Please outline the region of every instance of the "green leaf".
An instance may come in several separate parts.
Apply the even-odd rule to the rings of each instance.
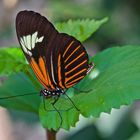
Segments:
[[[0,76],[4,76],[9,75],[15,72],[22,71],[20,70],[25,70],[28,66],[25,60],[25,58],[23,54],[21,49],[20,48],[16,48],[10,47],[8,48],[1,48],[0,51]]]
[[[67,130],[72,126],[74,127],[75,125],[75,121],[76,123],[79,119],[79,112],[74,110],[76,109],[71,105],[71,102],[67,99],[63,97],[61,98],[60,98],[58,102],[56,104],[56,108],[58,108],[60,113],[61,113],[62,119],[61,121],[61,118],[58,113],[53,107],[51,104],[52,101],[53,103],[53,99],[47,100],[45,101],[45,105],[47,109],[47,111],[44,107],[44,103],[42,102],[40,106],[39,112],[40,120],[43,126],[46,128],[52,130],[50,129],[59,130],[57,129],[62,126],[60,126],[62,120],[62,122],[63,128]]]
[[[105,18],[101,20],[95,20],[91,19],[93,20],[88,19],[84,20],[69,20],[68,22],[64,22],[58,23],[55,25],[58,31],[62,33],[66,33],[70,35],[75,37],[76,38],[80,41],[82,42],[89,38],[94,32],[98,30],[100,26],[106,22],[107,22],[108,18]]]
[[[78,121],[79,116],[77,113],[87,117],[93,116],[98,118],[101,112],[105,112],[109,113],[112,108],[120,108],[121,105],[128,105],[132,103],[135,99],[140,99],[140,60],[140,47],[132,46],[126,46],[122,47],[116,47],[108,49],[98,54],[94,57],[92,59],[96,67],[76,86],[81,90],[85,90],[86,91],[90,89],[90,92],[86,93],[80,93],[77,91],[71,91],[70,95],[76,93],[75,95],[71,97],[76,106],[80,109],[80,113],[74,108],[70,110],[66,111],[60,111],[62,118],[63,122],[61,128],[68,129],[72,126]],[[51,129],[58,130],[60,126],[60,118],[57,112],[48,111],[44,111],[43,105],[41,105],[39,110],[40,114],[40,120],[44,127]],[[64,97],[60,97],[62,98],[56,103],[57,110],[65,110],[73,106],[68,99]],[[51,105],[49,100],[46,100],[46,105],[48,110],[54,110]]]
[[[12,109],[21,111],[30,112],[38,114],[38,110],[40,103],[40,101],[39,90],[37,89],[36,88],[31,81],[25,74],[21,73],[15,75],[13,75],[8,78],[2,85],[1,83],[0,90],[0,105],[5,107],[9,109]],[[18,96],[13,98],[1,99],[4,97],[10,97],[12,96]],[[34,94],[32,95],[25,95],[23,94]],[[20,95],[24,95],[25,96],[20,96]]]
[[[92,60],[93,60],[95,64],[95,68],[91,72],[88,77],[89,78],[88,82],[84,82],[88,80],[86,78],[85,81],[81,82],[79,86],[84,85],[85,88],[92,89],[92,91],[88,93],[84,94],[79,94],[79,98],[81,99],[76,102],[80,105],[78,106],[83,109],[82,113],[85,117],[89,117],[91,115],[97,117],[99,117],[100,113],[103,112],[110,112],[112,108],[120,108],[121,105],[127,105],[131,104],[134,100],[139,99],[140,99],[140,93],[139,95],[140,89],[140,72],[139,74],[140,68],[140,47],[138,46],[125,46],[123,47],[116,47],[108,49],[96,55]]]

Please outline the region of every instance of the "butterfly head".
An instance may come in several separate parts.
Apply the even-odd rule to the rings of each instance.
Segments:
[[[56,96],[60,96],[60,95],[65,93],[63,89],[58,88],[55,90],[51,90],[49,91],[45,89],[43,89],[40,91],[40,95],[46,98],[49,97]]]

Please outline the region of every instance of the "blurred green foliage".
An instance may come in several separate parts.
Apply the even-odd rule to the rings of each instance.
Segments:
[[[9,75],[16,72],[23,70],[25,70],[28,66],[26,62],[25,58],[21,50],[19,49],[21,48],[16,48],[10,47],[9,49],[5,48],[1,48],[0,51],[0,76],[4,76]]]
[[[139,130],[135,123],[133,121],[131,114],[132,112],[131,111],[127,111],[121,118],[118,123],[113,132],[113,133],[107,136],[105,136],[101,133],[96,124],[92,124],[88,125],[85,127],[81,129],[77,132],[63,139],[66,140],[85,140],[85,136],[87,140],[139,140],[140,135],[139,134]]]
[[[101,20],[92,20],[88,19],[82,20],[76,20],[72,21],[72,20],[67,21],[69,22],[57,23],[55,27],[56,27],[57,30],[63,33],[68,33],[68,34],[73,36],[74,37],[78,40],[82,42],[83,42],[89,38],[95,31],[99,29],[101,25],[107,22],[108,18],[104,18]]]
[[[52,17],[55,21],[61,21],[69,19],[82,18],[100,18],[108,16],[109,18],[109,22],[103,27],[104,28],[92,36],[91,37],[89,41],[98,45],[98,49],[102,49],[116,45],[133,44],[135,45],[140,44],[140,38],[139,40],[140,32],[140,27],[139,29],[140,21],[140,9],[139,5],[140,5],[138,0],[109,0],[81,0],[83,1],[77,0],[66,1],[64,0],[50,0],[45,4],[47,4],[46,13]]]

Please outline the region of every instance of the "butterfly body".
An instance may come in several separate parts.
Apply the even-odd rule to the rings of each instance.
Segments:
[[[61,95],[65,94],[65,91],[62,89],[56,88],[58,89],[49,91],[45,89],[43,89],[40,91],[40,95],[44,97],[45,98],[49,98],[55,96],[59,97]]]

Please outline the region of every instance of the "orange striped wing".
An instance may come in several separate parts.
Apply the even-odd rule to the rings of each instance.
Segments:
[[[61,52],[61,57],[63,68],[62,75],[66,78],[62,80],[63,86],[65,86],[65,88],[69,88],[75,85],[76,84],[86,76],[89,68],[89,59],[86,51],[82,44],[79,41],[72,37],[68,36],[64,34],[61,35],[64,36],[66,42],[67,39],[67,41],[68,42],[64,45],[60,47],[63,49],[59,52]],[[68,39],[66,38],[70,38]]]
[[[50,80],[50,78],[47,70],[45,66],[45,63],[42,57],[40,57],[39,60],[39,64],[37,64],[35,60],[33,59],[35,58],[31,58],[30,65],[35,74],[40,82],[47,90],[51,89],[55,89]]]
[[[31,11],[25,11],[27,10],[19,12],[16,18],[16,30],[18,39],[22,49],[31,67],[39,81],[47,90],[55,90],[56,88],[57,83],[54,83],[54,73],[52,73],[54,70],[54,62],[52,66],[51,64],[51,58],[54,59],[54,56],[50,55],[55,49],[56,44],[54,40],[56,40],[57,36],[59,37],[59,35],[57,31],[56,31],[54,27],[46,18],[42,16],[38,13]],[[53,55],[55,55],[54,52]]]

